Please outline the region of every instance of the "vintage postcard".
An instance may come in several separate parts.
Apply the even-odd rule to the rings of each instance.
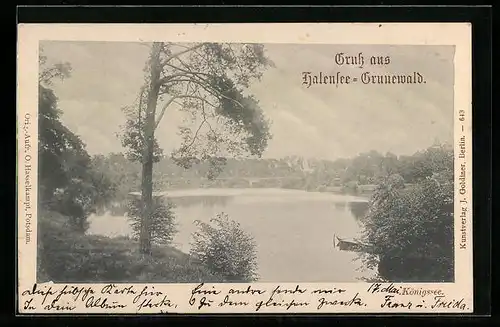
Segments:
[[[471,313],[473,309],[471,70],[471,25],[450,23],[386,24],[300,24],[20,24],[18,28],[18,309],[21,314],[284,313]]]

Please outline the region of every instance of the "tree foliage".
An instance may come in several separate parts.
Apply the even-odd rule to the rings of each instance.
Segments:
[[[72,68],[70,62],[57,63],[50,65],[47,64],[47,58],[44,54],[43,48],[40,48],[39,57],[39,64],[40,68],[39,75],[39,84],[45,85],[50,87],[55,79],[63,80],[70,77],[72,72]]]
[[[369,210],[364,221],[364,233],[362,242],[371,246],[371,252],[361,255],[368,267],[372,268],[378,265],[379,272],[382,278],[392,281],[452,281],[454,271],[453,258],[454,250],[453,215],[453,181],[452,166],[439,171],[411,186],[406,187],[403,178],[399,175],[391,175],[381,182],[372,197]]]
[[[211,43],[181,44],[171,43],[156,43],[150,46],[159,50],[158,102],[158,106],[155,110],[154,129],[158,127],[167,110],[179,110],[184,113],[184,122],[179,128],[178,132],[182,140],[180,146],[172,151],[171,156],[180,166],[187,168],[200,161],[208,161],[213,168],[208,177],[216,176],[225,162],[220,158],[230,155],[241,155],[245,153],[258,156],[262,154],[270,137],[269,128],[269,121],[265,118],[257,100],[244,92],[252,82],[260,79],[264,70],[273,63],[265,56],[263,46],[258,44],[233,44]],[[120,136],[129,158],[140,162],[144,157],[144,150],[146,137],[147,109],[150,93],[152,56],[145,66],[146,76],[143,87],[135,103],[123,109],[127,116],[127,121]],[[155,136],[154,141],[154,161],[158,162],[163,154]]]
[[[104,204],[110,197],[113,191],[113,186],[107,178],[93,169],[91,159],[85,148],[84,144],[80,137],[67,128],[61,121],[61,112],[58,107],[58,100],[53,90],[49,88],[55,78],[63,79],[69,77],[71,72],[71,67],[68,63],[46,66],[46,58],[41,54],[40,59],[38,116],[39,128],[39,190],[40,204],[70,217],[73,227],[80,231],[84,231],[87,227],[86,219],[88,215]]]
[[[111,153],[107,155],[95,155],[92,159],[92,165],[95,171],[98,171],[108,179],[113,186],[114,190],[113,195],[109,200],[108,205],[102,209],[109,210],[114,215],[124,215],[127,210],[128,200],[130,192],[137,192],[140,188],[140,165],[135,162],[129,161],[123,153]]]
[[[121,139],[122,146],[127,150],[126,153],[128,159],[132,161],[142,163],[145,157],[144,152],[146,148],[146,127],[147,121],[146,117],[147,113],[147,105],[148,95],[143,87],[136,101],[138,102],[122,109],[127,118],[125,126],[122,126],[122,133],[118,135]],[[163,151],[160,147],[156,138],[153,136],[153,161],[157,162],[161,160],[163,156]]]
[[[244,93],[252,81],[260,79],[262,72],[271,62],[264,55],[263,45],[249,44],[242,45],[211,43],[183,44],[155,42],[150,47],[150,54],[145,66],[145,80],[135,104],[124,109],[127,116],[127,122],[123,128],[121,135],[122,145],[128,149],[128,157],[141,163],[142,167],[141,186],[141,221],[140,242],[141,252],[147,254],[151,252],[151,218],[153,214],[153,165],[160,160],[162,153],[155,136],[155,132],[167,110],[175,107],[185,113],[185,124],[179,127],[179,134],[182,139],[181,146],[172,152],[171,157],[180,165],[187,168],[195,161],[209,161],[213,167],[225,161],[213,159],[228,154],[237,155],[243,152],[260,156],[264,150],[270,137],[268,123],[265,119],[256,99]],[[209,177],[213,178],[221,169],[210,169]]]
[[[153,244],[160,245],[169,245],[177,231],[175,221],[174,205],[170,202],[166,201],[161,198],[154,198],[153,213],[151,217],[151,240]],[[142,214],[141,209],[141,199],[135,197],[131,199],[130,198],[128,207],[127,216],[131,221],[131,226],[133,230],[134,239],[139,239],[141,228],[141,218]]]
[[[349,159],[339,159],[329,165],[331,170],[336,170],[344,185],[350,182],[356,182],[359,184],[377,184],[389,175],[398,174],[402,176],[406,183],[415,183],[431,176],[435,172],[445,169],[451,165],[453,161],[453,154],[449,145],[445,144],[437,144],[422,151],[419,151],[412,155],[407,155],[397,156],[389,152],[384,155],[376,151],[365,152]]]
[[[216,274],[224,276],[227,282],[248,282],[255,281],[257,277],[256,244],[252,236],[243,230],[238,222],[230,219],[228,215],[224,213],[220,213],[208,223],[200,221],[195,222],[199,227],[198,231],[193,234],[193,241],[190,253],[203,264]]]

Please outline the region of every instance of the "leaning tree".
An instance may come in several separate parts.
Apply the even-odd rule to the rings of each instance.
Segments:
[[[151,250],[151,219],[153,207],[153,164],[159,161],[163,154],[155,135],[166,112],[172,110],[178,110],[185,113],[183,122],[179,126],[180,146],[171,152],[172,159],[179,165],[188,168],[195,162],[206,161],[210,164],[209,178],[220,172],[226,156],[256,155],[261,156],[271,136],[269,132],[269,122],[265,117],[257,100],[247,92],[251,83],[260,79],[265,69],[273,65],[265,54],[263,44],[211,43],[169,43],[157,42],[149,45],[150,53],[145,66],[145,81],[139,93],[136,103],[124,109],[128,119],[121,136],[129,158],[142,164],[141,195],[142,210],[140,238],[140,249],[143,254],[149,254]]]

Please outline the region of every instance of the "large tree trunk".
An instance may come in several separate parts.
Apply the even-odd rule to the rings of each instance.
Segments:
[[[142,172],[141,191],[143,208],[142,212],[140,240],[140,250],[142,254],[151,255],[151,218],[153,211],[153,200],[152,196],[153,188],[153,162],[154,140],[155,115],[160,85],[159,83],[161,70],[160,61],[160,45],[155,43],[152,49],[150,61],[150,66],[151,78],[148,92],[148,96],[144,129],[144,134],[146,139],[142,163]]]
[[[150,222],[150,218],[152,215],[152,196],[153,186],[152,179],[153,163],[152,156],[148,156],[148,158],[143,158],[142,171],[142,181],[141,185],[142,199],[143,208],[141,220],[140,247],[141,253],[147,255],[151,254],[151,239]]]

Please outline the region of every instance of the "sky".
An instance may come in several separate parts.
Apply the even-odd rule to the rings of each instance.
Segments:
[[[437,140],[451,143],[453,135],[453,70],[454,48],[449,46],[421,46],[274,44],[265,44],[266,54],[276,65],[265,72],[261,81],[252,85],[249,91],[259,100],[267,118],[271,120],[271,132],[273,136],[263,157],[278,158],[291,155],[332,160],[354,156],[362,152],[376,150],[382,153],[391,152],[398,155],[412,154],[431,145]],[[70,62],[73,69],[71,78],[53,84],[62,112],[62,121],[86,143],[88,152],[93,155],[124,151],[116,134],[126,119],[120,108],[134,103],[144,79],[143,69],[149,49],[139,43],[46,41],[41,44],[49,63]],[[336,86],[328,85],[318,85],[307,88],[302,84],[302,74],[305,70],[314,73],[334,74],[338,72],[358,76],[363,72],[400,74],[418,72],[424,76],[426,84],[376,85],[364,85],[360,83]],[[156,133],[160,145],[166,153],[179,146],[177,126],[182,114],[173,110],[167,112]],[[390,56],[391,63],[384,66],[372,66],[366,63],[363,69],[356,66],[338,66],[334,60],[337,53],[356,55],[361,52],[367,62],[371,56]]]

